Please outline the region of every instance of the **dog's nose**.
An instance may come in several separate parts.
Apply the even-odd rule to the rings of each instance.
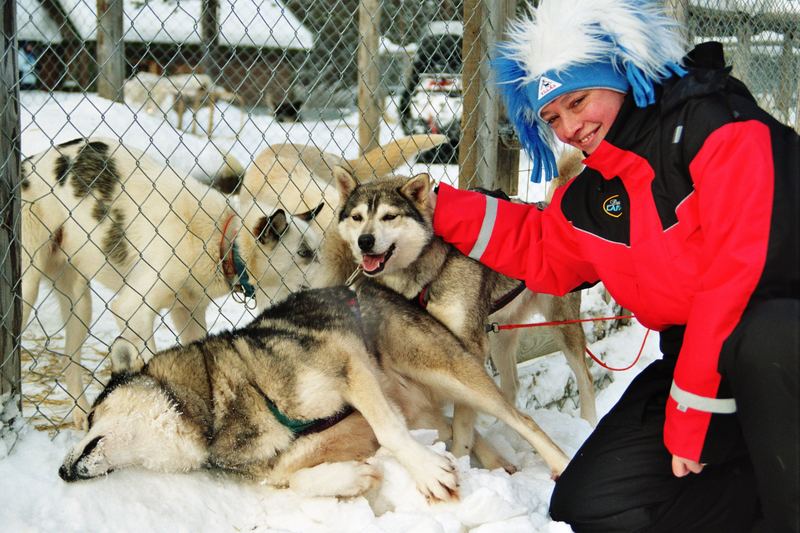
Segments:
[[[375,243],[375,237],[371,234],[363,234],[358,237],[358,243],[359,247],[362,252],[367,252],[371,251]]]
[[[76,477],[63,463],[58,470],[58,474],[61,479],[67,482],[71,482],[76,480]]]

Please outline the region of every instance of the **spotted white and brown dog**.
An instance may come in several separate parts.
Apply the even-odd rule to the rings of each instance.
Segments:
[[[312,262],[319,243],[307,226],[319,210],[291,215],[252,199],[236,208],[223,194],[157,163],[140,152],[115,141],[102,139],[75,139],[22,161],[22,263],[23,323],[27,325],[42,280],[53,283],[65,327],[65,354],[68,358],[67,389],[78,407],[73,410],[74,423],[83,427],[88,409],[80,369],[80,349],[86,340],[92,320],[90,281],[96,281],[116,292],[111,307],[124,337],[132,343],[145,361],[157,350],[152,333],[157,313],[167,309],[183,344],[206,335],[206,310],[211,300],[236,290],[246,297],[255,296],[260,308],[304,285],[303,271],[293,267]]]

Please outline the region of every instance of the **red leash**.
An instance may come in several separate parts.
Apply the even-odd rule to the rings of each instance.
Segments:
[[[502,330],[506,330],[522,328],[546,326],[555,326],[587,322],[634,318],[634,315],[621,315],[612,317],[602,317],[583,319],[579,319],[523,324],[509,324],[501,325],[494,323],[491,326],[491,331],[497,332]],[[590,350],[588,346],[585,349],[586,353],[597,363],[602,367],[611,371],[626,371],[633,367],[639,360],[643,351],[648,336],[651,330],[648,328],[643,339],[642,344],[638,353],[632,363],[623,368],[614,368],[607,365],[601,360]]]
[[[596,356],[592,353],[588,346],[585,349],[588,355],[597,363],[601,366],[611,371],[624,371],[628,370],[634,366],[638,361],[642,353],[648,336],[651,330],[648,328],[643,339],[642,344],[640,348],[638,353],[632,363],[625,367],[621,368],[617,368],[609,367]]]
[[[513,329],[543,326],[555,326],[587,322],[634,318],[634,315],[620,315],[622,316],[589,318],[585,319],[576,319],[570,320],[545,322],[526,324],[509,324],[501,325],[494,323],[492,326],[491,331],[497,331],[509,329]]]

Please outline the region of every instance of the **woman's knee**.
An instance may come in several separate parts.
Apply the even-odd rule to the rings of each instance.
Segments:
[[[603,474],[592,469],[593,463],[578,459],[569,465],[557,481],[551,497],[549,511],[552,519],[570,524],[574,528],[580,524],[591,524],[596,522],[605,515],[609,514],[609,509],[594,504],[604,498],[603,493],[608,486],[616,484],[611,479],[604,483]]]
[[[578,487],[574,487],[572,482],[562,476],[555,482],[555,487],[550,500],[549,512],[552,519],[568,523],[573,523],[580,502],[582,501],[576,493]]]
[[[620,494],[602,494],[601,485],[595,484],[579,475],[568,477],[562,476],[557,482],[551,498],[549,511],[552,519],[569,524],[574,531],[583,533],[616,532],[646,530],[652,525],[652,506],[638,501],[634,496],[626,497],[625,486],[618,486]]]

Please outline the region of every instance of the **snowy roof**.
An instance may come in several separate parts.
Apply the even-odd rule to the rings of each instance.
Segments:
[[[294,15],[279,0],[221,0],[219,10],[220,32],[218,44],[233,47],[260,47],[286,49],[310,49],[313,44],[313,36]],[[123,31],[127,42],[201,44],[200,19],[202,0],[124,0],[124,10]],[[17,26],[19,39],[49,42],[62,42],[58,28],[45,12],[39,0],[17,0]],[[88,41],[95,40],[96,28],[96,2],[92,0],[55,0],[60,2],[83,39]]]
[[[397,44],[387,37],[381,36],[379,39],[379,49],[381,54],[393,55],[404,54],[408,55],[409,57],[413,55],[417,48],[417,43],[411,43],[404,45]]]
[[[423,31],[423,34],[440,35],[450,34],[463,35],[463,23],[459,21],[434,21],[429,23]]]
[[[776,1],[774,0],[690,0],[690,5],[703,8],[714,9],[720,11],[740,12],[750,14],[787,14],[789,13],[800,14],[800,2],[793,0]]]

